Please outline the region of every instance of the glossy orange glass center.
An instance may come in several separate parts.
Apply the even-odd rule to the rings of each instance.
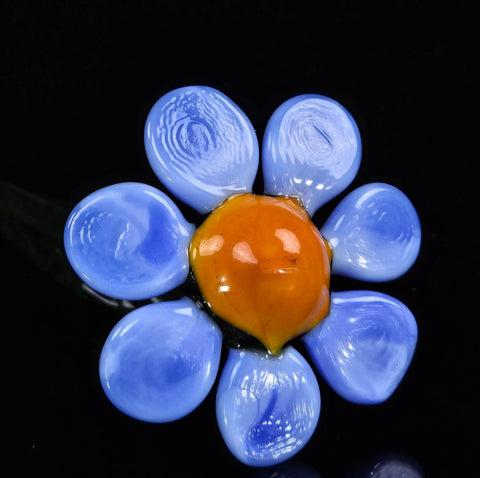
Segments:
[[[328,246],[304,209],[293,199],[243,194],[232,197],[215,210],[197,230],[190,245],[190,261],[201,292],[214,313],[224,320],[259,339],[271,353],[278,354],[285,342],[313,328],[329,311],[330,252]]]

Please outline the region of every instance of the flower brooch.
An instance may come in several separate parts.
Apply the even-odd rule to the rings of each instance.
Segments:
[[[150,164],[164,186],[182,201],[208,217],[197,228],[185,220],[177,206],[161,191],[141,183],[121,183],[98,190],[79,202],[67,220],[64,239],[67,256],[78,276],[94,290],[116,299],[139,300],[159,297],[186,282],[191,270],[203,301],[187,297],[174,301],[156,301],[128,313],[111,331],[101,353],[99,370],[102,387],[114,406],[135,419],[158,423],[176,420],[193,411],[212,389],[219,369],[224,323],[258,340],[259,346],[231,347],[219,379],[216,394],[216,412],[219,429],[232,455],[250,466],[269,466],[289,459],[308,442],[318,422],[321,403],[319,387],[311,366],[290,342],[300,336],[317,371],[341,397],[359,404],[381,403],[393,393],[409,366],[417,342],[417,325],[406,305],[383,293],[365,290],[330,292],[330,273],[366,281],[379,282],[394,279],[406,272],[414,262],[420,249],[421,229],[415,209],[403,193],[389,184],[372,183],[354,190],[342,200],[319,231],[310,219],[318,208],[347,188],[358,171],[361,155],[360,133],[351,115],[333,99],[313,94],[294,97],[281,105],[268,122],[261,148],[265,195],[251,194],[258,166],[259,148],[254,129],[245,114],[223,93],[205,86],[191,86],[168,92],[152,107],[145,126],[145,147]]]

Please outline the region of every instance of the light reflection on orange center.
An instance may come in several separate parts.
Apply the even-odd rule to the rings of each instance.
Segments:
[[[330,252],[327,245],[308,215],[294,199],[243,194],[231,198],[214,211],[198,229],[193,237],[190,248],[190,261],[201,292],[215,314],[235,326],[258,338],[272,354],[278,354],[287,341],[309,330],[327,315],[329,306]]]

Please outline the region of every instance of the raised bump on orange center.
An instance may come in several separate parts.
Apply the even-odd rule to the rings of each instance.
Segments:
[[[329,308],[330,256],[328,245],[299,203],[289,198],[279,198],[249,194],[242,194],[231,198],[216,209],[196,231],[190,246],[190,262],[200,290],[214,313],[224,320],[258,338],[272,354],[278,354],[287,341],[309,330],[325,317]]]

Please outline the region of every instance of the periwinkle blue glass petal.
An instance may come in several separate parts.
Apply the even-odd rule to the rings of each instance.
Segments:
[[[147,156],[154,171],[165,186],[177,197],[201,213],[206,213],[211,211],[231,195],[251,191],[258,167],[259,153],[258,141],[251,123],[240,108],[221,92],[207,86],[188,86],[171,91],[157,101],[149,113],[146,123],[144,137]]]
[[[101,354],[99,369],[101,383],[106,394],[113,404],[124,413],[137,419],[149,422],[168,422],[181,418],[195,409],[205,398],[213,385],[218,369],[221,351],[222,335],[217,325],[187,297],[177,301],[150,304],[137,309],[125,316],[112,330],[106,341]]]
[[[416,210],[408,198],[399,190],[391,185],[380,183],[371,183],[354,190],[340,202],[321,229],[321,233],[329,242],[333,250],[332,273],[365,281],[385,281],[394,279],[405,273],[416,260],[420,248],[421,238],[421,226]]]
[[[267,124],[262,147],[262,162],[266,194],[275,195],[293,196],[301,199],[311,216],[321,206],[344,190],[354,178],[359,168],[361,157],[361,140],[357,125],[347,110],[336,101],[321,95],[308,94],[294,97],[282,104],[274,113]]]
[[[350,401],[361,404],[375,404],[386,400],[394,392],[404,375],[411,361],[417,341],[417,326],[414,316],[403,303],[387,295],[370,291],[331,292],[331,308],[328,316],[304,336],[303,340],[311,358],[322,376],[339,395]]]
[[[185,281],[189,270],[188,247],[195,228],[186,221],[176,206],[165,194],[150,186],[139,183],[120,183],[96,191],[84,199],[74,208],[69,217],[65,228],[64,239],[65,250],[72,267],[84,282],[94,289],[106,295],[119,299],[140,300],[157,296],[180,285]]]
[[[221,433],[231,453],[242,462],[251,466],[268,466],[285,461],[299,451],[309,440],[317,424],[320,412],[320,392],[314,372],[302,356],[293,347],[288,347],[277,356],[253,350],[231,350],[220,379],[217,391],[216,406],[217,419]]]

